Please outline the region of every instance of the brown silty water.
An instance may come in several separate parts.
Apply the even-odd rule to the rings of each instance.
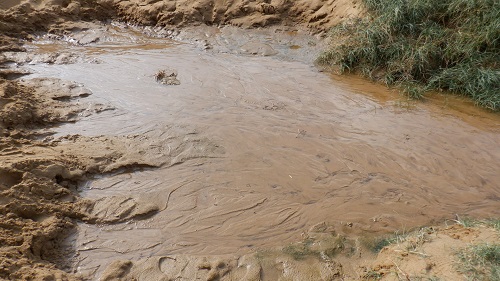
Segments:
[[[91,136],[148,134],[163,144],[157,151],[173,156],[170,162],[157,169],[144,169],[103,176],[90,181],[80,188],[83,197],[94,198],[128,196],[160,207],[160,211],[149,217],[124,223],[105,225],[81,224],[73,241],[76,245],[76,271],[98,276],[109,262],[118,258],[135,260],[146,257],[176,254],[208,255],[243,254],[300,240],[303,232],[322,221],[334,225],[340,233],[359,235],[374,234],[409,228],[460,215],[487,217],[500,215],[500,149],[500,118],[455,98],[445,97],[433,102],[408,102],[384,87],[353,77],[331,77],[310,64],[319,47],[308,45],[314,38],[283,33],[266,35],[257,31],[240,31],[229,28],[211,36],[213,50],[203,50],[196,45],[139,35],[115,28],[115,36],[81,48],[60,43],[58,50],[75,51],[93,58],[95,63],[82,62],[63,65],[33,64],[34,76],[51,76],[77,81],[93,91],[91,99],[113,106],[114,110],[82,118],[79,122],[60,126],[56,135],[78,134]],[[181,84],[173,86],[161,85],[154,80],[155,71],[166,68],[176,70]],[[104,206],[101,214],[112,216],[118,207]]]

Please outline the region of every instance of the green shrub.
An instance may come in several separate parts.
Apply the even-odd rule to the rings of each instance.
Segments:
[[[443,90],[470,97],[479,105],[495,111],[500,110],[500,1],[496,0],[363,0],[369,14],[366,18],[343,23],[333,28],[331,32],[335,44],[318,58],[317,63],[324,65],[339,66],[341,71],[358,72],[373,79],[383,81],[388,85],[397,85],[412,98],[420,98],[429,90]]]

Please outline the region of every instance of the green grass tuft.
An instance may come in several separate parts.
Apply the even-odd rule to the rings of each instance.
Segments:
[[[500,281],[500,244],[492,244],[484,243],[482,244],[472,245],[458,252],[457,254],[460,263],[459,267],[459,271],[465,274],[469,280],[481,280]]]
[[[496,111],[500,111],[500,1],[496,0],[363,0],[370,14],[365,18],[343,23],[332,29],[331,35],[336,43],[317,59],[317,63],[328,66],[338,66],[341,72],[359,72],[368,77],[385,82],[388,85],[400,86],[404,93],[413,98],[422,98],[426,92],[433,90],[442,90],[470,97],[480,106]]]
[[[396,236],[392,236],[390,237],[379,238],[372,241],[368,241],[364,243],[366,247],[372,251],[374,253],[379,253],[383,248],[397,242]]]
[[[481,220],[468,217],[465,217],[461,218],[457,215],[456,214],[457,219],[452,221],[458,224],[462,225],[465,227],[473,227],[481,225],[489,226],[494,228],[495,230],[500,231],[500,218],[493,218],[485,219]]]
[[[486,220],[486,224],[490,226],[491,226],[498,231],[500,231],[500,219],[496,218],[494,218]]]

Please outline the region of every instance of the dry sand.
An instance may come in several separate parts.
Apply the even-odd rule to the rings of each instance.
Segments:
[[[51,78],[10,80],[23,75],[22,70],[12,68],[12,64],[41,63],[70,63],[87,59],[78,54],[56,53],[40,56],[26,51],[18,39],[34,39],[37,32],[50,32],[59,38],[90,29],[79,21],[118,19],[138,24],[177,28],[203,24],[248,27],[262,27],[274,24],[298,25],[320,33],[342,20],[360,15],[362,11],[355,0],[309,1],[182,0],[176,1],[66,1],[62,0],[22,1],[13,0],[0,3],[1,54],[0,87],[0,278],[11,280],[75,280],[87,278],[72,272],[74,265],[66,258],[74,254],[73,246],[64,244],[74,231],[77,220],[92,225],[109,225],[150,218],[166,207],[148,196],[117,195],[83,200],[78,193],[79,184],[98,175],[109,175],[152,168],[171,167],[192,159],[221,157],[228,151],[218,143],[181,126],[163,126],[159,130],[142,134],[85,136],[75,134],[56,138],[51,137],[51,128],[62,123],[78,122],[79,118],[114,109],[112,105],[85,101],[93,93],[77,83]],[[165,255],[133,260],[115,260],[104,270],[101,280],[319,280],[369,279],[368,273],[376,272],[388,280],[438,276],[447,280],[461,278],[453,268],[453,250],[478,241],[498,241],[498,233],[488,227],[470,229],[457,226],[434,230],[418,250],[418,254],[405,252],[397,245],[386,248],[376,257],[365,250],[359,239],[347,237],[353,224],[343,221],[343,233],[338,233],[339,227],[321,223],[304,232],[304,241],[291,245],[283,245],[244,255]],[[375,183],[372,192],[381,188],[389,200],[387,209],[400,204],[407,213],[417,212],[425,202],[417,201],[422,204],[405,206],[399,201],[404,194],[391,191],[385,178],[368,174],[364,176],[355,168],[346,174],[326,173],[316,177],[318,185],[327,185],[338,179],[365,187],[368,182]],[[357,160],[353,164],[378,162],[377,156],[362,154],[363,146],[353,148],[350,155]],[[248,54],[272,55],[267,46],[250,43],[240,49]],[[487,188],[496,177],[487,169],[485,177],[474,175],[469,181]],[[371,219],[382,227],[391,226],[396,216],[375,216]],[[294,259],[294,251],[311,242],[311,253],[303,259]],[[266,111],[279,111],[285,109],[282,103],[261,104],[255,99],[254,103]],[[482,213],[492,209],[492,201],[499,200],[494,190],[485,195],[492,197],[483,206]],[[334,167],[336,162],[320,152],[317,161]],[[424,212],[439,213],[439,207],[430,203],[432,207],[421,211],[419,220],[425,221]],[[95,42],[96,37],[86,35],[75,41],[82,45]],[[299,131],[291,142],[297,142],[307,133]],[[427,163],[437,170],[440,163],[436,160]],[[323,217],[328,211],[325,205],[318,213]],[[353,212],[369,209],[368,203]],[[488,160],[495,165],[495,154]],[[454,163],[443,164],[452,170]],[[399,168],[395,166],[391,168],[396,174]],[[427,169],[416,164],[416,169]],[[167,142],[160,137],[167,135]],[[324,128],[317,127],[319,134]]]

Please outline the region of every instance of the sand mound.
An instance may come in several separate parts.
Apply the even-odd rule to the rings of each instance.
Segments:
[[[383,248],[371,265],[367,268],[364,278],[368,280],[458,280],[464,280],[463,265],[460,265],[457,253],[461,250],[472,245],[487,243],[493,244],[499,242],[499,233],[493,228],[481,224],[474,227],[466,227],[461,224],[455,224],[448,227],[435,228],[437,227],[424,228],[408,235],[400,235],[399,240],[388,246]]]
[[[78,115],[102,111],[110,108],[100,104],[94,104],[85,109],[79,105],[68,103],[67,101],[75,101],[93,94],[81,85],[71,82],[63,81],[55,79],[35,79],[16,83],[5,81],[0,81],[0,125],[0,129],[6,129],[33,128],[37,126],[57,123],[60,122],[70,122],[75,121]]]
[[[111,18],[113,9],[97,4],[93,1],[47,1],[19,1],[17,5],[10,7],[9,9],[0,11],[0,29],[4,35],[15,37],[30,37],[35,31],[48,31],[51,26],[62,25],[66,22],[82,20],[86,21],[97,20],[105,20]]]

